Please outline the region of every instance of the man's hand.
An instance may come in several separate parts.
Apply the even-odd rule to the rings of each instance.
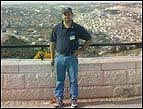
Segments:
[[[82,53],[82,49],[78,49],[78,51],[77,49],[73,55],[77,57],[79,55]]]
[[[82,47],[75,51],[75,53],[73,55],[77,57],[77,56],[81,54],[84,49],[91,44],[92,40],[92,38],[88,40],[83,44],[83,46]]]
[[[54,59],[52,59],[51,64],[51,66],[54,66]]]
[[[52,70],[51,68],[51,73],[50,77],[52,78],[54,73],[54,60],[53,58],[51,62],[51,66]]]
[[[55,48],[55,42],[50,42],[50,47],[51,59],[51,66],[54,66],[54,60]]]

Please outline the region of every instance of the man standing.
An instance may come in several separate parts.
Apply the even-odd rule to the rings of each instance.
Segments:
[[[72,17],[73,19],[73,13],[71,8],[70,7],[62,9],[62,13],[63,21],[55,26],[52,32],[50,39],[51,43],[50,42],[51,61],[51,65],[53,65],[55,66],[56,78],[56,86],[55,91],[56,103],[54,106],[55,108],[59,108],[63,106],[63,101],[64,85],[66,74],[66,70],[68,73],[70,85],[70,91],[71,107],[75,108],[79,105],[77,104],[78,94],[78,55],[81,54],[83,49],[84,49],[91,44],[92,40],[92,39],[91,35],[87,32],[85,28],[74,22],[73,23]],[[79,48],[79,39],[81,39],[85,40],[85,42],[81,48]],[[56,51],[56,56],[54,60],[55,53],[55,49]]]

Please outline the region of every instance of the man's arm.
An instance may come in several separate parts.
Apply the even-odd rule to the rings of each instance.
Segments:
[[[91,38],[85,42],[82,47],[77,50],[74,54],[74,56],[79,56],[77,55],[81,54],[82,51],[91,44],[93,39]]]
[[[50,42],[50,47],[51,59],[51,65],[53,66],[54,65],[54,61],[55,51],[55,45],[56,47],[55,42]]]

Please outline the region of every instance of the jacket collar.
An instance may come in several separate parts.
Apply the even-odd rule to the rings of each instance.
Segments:
[[[62,29],[66,29],[63,23],[63,20],[60,24],[60,26]],[[72,19],[72,23],[70,27],[71,28],[73,28],[71,29],[75,28],[75,24]]]

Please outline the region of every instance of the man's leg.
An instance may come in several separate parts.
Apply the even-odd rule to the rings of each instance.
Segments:
[[[71,59],[70,57],[67,65],[69,78],[70,84],[70,91],[71,105],[73,107],[77,107],[77,103],[78,91],[78,59],[77,58],[72,56]]]
[[[64,57],[60,55],[58,55],[55,60],[55,66],[56,78],[56,82],[55,95],[57,100],[55,101],[57,101],[55,105],[55,107],[61,107],[63,104],[63,100],[62,102],[63,98],[64,90],[64,86],[66,71],[66,67],[64,61]]]

